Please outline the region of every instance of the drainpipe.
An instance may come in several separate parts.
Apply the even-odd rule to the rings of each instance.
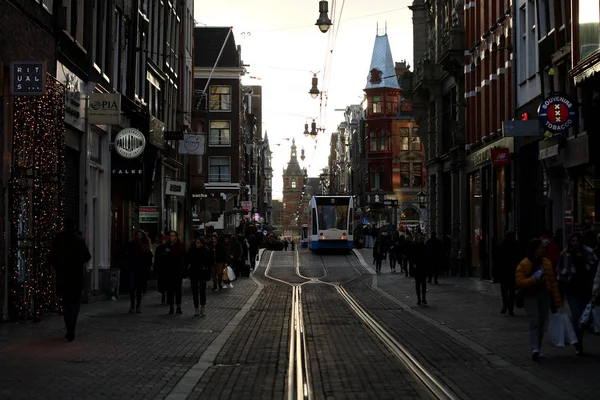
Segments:
[[[514,144],[514,151],[510,166],[511,178],[510,191],[511,189],[511,201],[512,207],[511,207],[513,214],[511,223],[509,223],[514,229],[517,241],[519,239],[519,235],[520,227],[518,222],[520,217],[519,212],[519,208],[517,207],[518,201],[518,191],[515,189],[517,184],[515,171],[516,169],[518,158],[518,142]],[[513,50],[510,57],[512,74],[513,76],[512,83],[512,93],[513,115],[513,119],[516,114],[517,106],[518,92],[517,68],[513,64],[514,58],[514,54],[518,54],[518,48],[519,44],[513,31],[512,40],[512,46]],[[513,20],[517,14],[517,9],[516,2],[513,2],[511,8],[511,12]]]

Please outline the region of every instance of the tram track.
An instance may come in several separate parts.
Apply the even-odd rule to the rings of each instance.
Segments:
[[[354,313],[389,350],[422,384],[432,398],[440,400],[454,400],[459,398],[450,389],[428,371],[410,352],[407,348],[400,343],[390,331],[385,328],[348,293],[344,286],[364,275],[353,263],[355,256],[345,256],[346,262],[352,267],[355,272],[354,277],[341,282],[325,282],[320,280],[329,275],[324,257],[321,254],[320,258],[325,274],[320,278],[310,280],[313,282],[317,282],[329,285],[335,287],[337,292],[347,305],[351,308]],[[297,268],[299,269],[299,258]]]
[[[306,280],[300,283],[291,283],[279,278],[273,277],[269,274],[272,265],[273,253],[271,253],[265,273],[267,278],[292,287],[292,299],[290,323],[290,338],[287,383],[287,399],[314,399],[313,391],[304,317],[302,290],[304,286],[318,284],[334,287],[339,297],[349,308],[352,312],[389,351],[420,385],[429,398],[440,400],[454,400],[460,398],[433,375],[411,354],[409,350],[396,339],[394,334],[384,327],[343,287],[364,275],[355,265],[356,255],[344,255],[345,265],[350,265],[354,272],[354,277],[337,281],[328,281],[323,279],[335,277],[329,270],[333,268],[330,264],[333,256],[318,256],[323,272],[322,276],[305,276],[302,272],[300,253],[296,251],[295,260],[295,271],[297,276]]]

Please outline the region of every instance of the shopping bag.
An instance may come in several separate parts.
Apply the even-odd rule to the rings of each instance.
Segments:
[[[580,326],[582,327],[586,327],[591,322],[592,316],[592,310],[593,306],[591,302],[590,302],[586,307],[581,315],[579,322]]]
[[[592,310],[593,319],[594,331],[596,334],[600,334],[600,307],[595,306]]]
[[[226,269],[226,274],[227,272],[228,279],[230,282],[235,280],[236,278],[235,274],[232,268],[228,266]]]
[[[228,281],[229,279],[229,278],[227,270],[228,266],[227,268],[226,266],[222,273],[221,280],[224,281]]]
[[[550,321],[547,329],[546,340],[550,345],[557,347],[565,347],[565,331],[564,320],[561,314],[556,313],[550,315]]]
[[[564,340],[565,344],[569,344],[572,345],[578,343],[578,339],[573,327],[572,321],[570,317],[567,313],[559,313],[561,314],[556,314],[561,316],[563,320],[564,332]]]

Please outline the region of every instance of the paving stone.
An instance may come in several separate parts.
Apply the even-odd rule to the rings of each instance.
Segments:
[[[207,294],[207,317],[193,317],[193,304],[188,283],[184,290],[183,315],[167,315],[168,307],[160,304],[160,295],[151,292],[143,298],[142,314],[128,314],[128,299],[122,297],[116,302],[105,302],[83,305],[78,325],[76,341],[65,343],[62,319],[57,316],[49,316],[39,323],[3,323],[0,327],[0,399],[118,399],[127,398],[136,399],[163,398],[199,358],[202,353],[245,303],[257,286],[251,279],[241,279],[234,282],[234,289]]]

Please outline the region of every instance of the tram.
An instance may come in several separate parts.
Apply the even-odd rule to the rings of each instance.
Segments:
[[[328,250],[346,250],[350,251],[354,246],[353,239],[353,217],[354,211],[353,200],[351,196],[313,196],[311,200],[311,211],[309,225],[310,235],[308,243],[309,249],[313,251]]]
[[[301,236],[301,246],[302,248],[306,248],[308,247],[309,237],[308,224],[304,224],[302,225]]]

